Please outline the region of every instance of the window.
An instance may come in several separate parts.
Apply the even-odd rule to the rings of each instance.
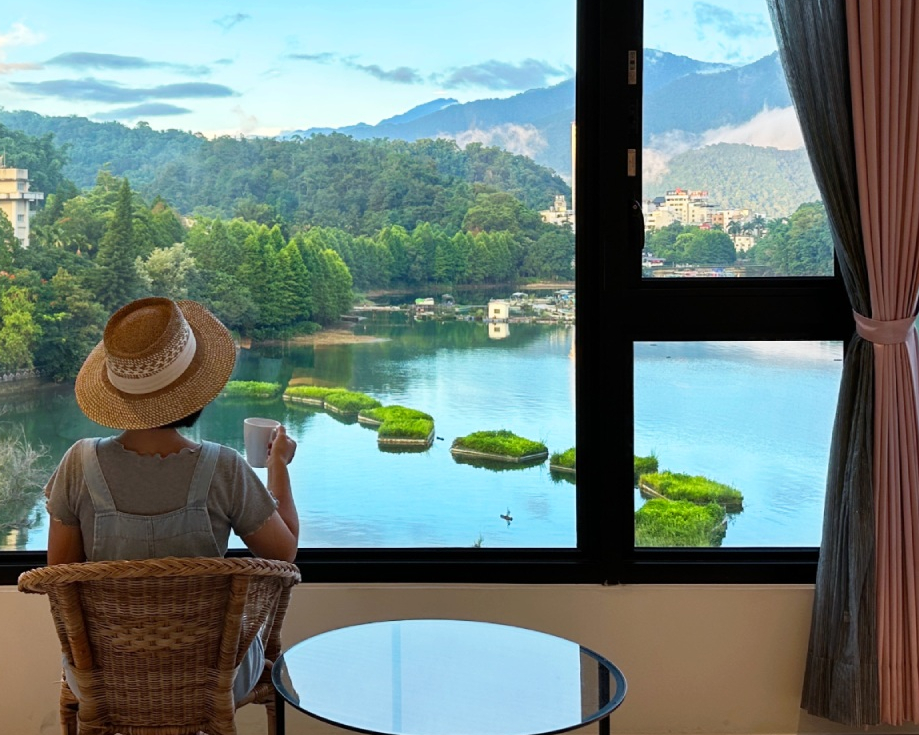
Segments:
[[[176,40],[169,15],[106,17],[123,27],[154,29],[107,53],[150,60],[150,68],[118,81],[135,94],[208,71],[206,98],[147,101],[133,106],[72,101],[74,97],[53,92],[88,75],[84,48],[61,28],[76,28],[84,14],[61,2],[45,14],[62,25],[44,29],[44,38],[63,38],[56,49],[16,47],[25,66],[57,56],[64,60],[39,71],[22,71],[10,78],[20,97],[0,112],[0,125],[25,127],[17,108],[53,116],[69,98],[67,114],[127,120],[126,140],[168,140],[189,155],[206,146],[199,158],[160,158],[161,148],[143,149],[131,189],[145,201],[139,225],[151,238],[163,237],[161,268],[145,267],[146,283],[175,285],[182,253],[169,249],[183,238],[199,267],[220,273],[233,244],[250,239],[280,253],[293,238],[335,253],[308,267],[322,270],[328,283],[348,270],[359,294],[375,291],[375,279],[388,256],[414,288],[386,298],[375,293],[347,314],[360,345],[328,345],[302,350],[285,341],[261,346],[250,319],[259,298],[274,291],[269,282],[243,290],[224,272],[207,280],[210,296],[238,320],[242,343],[235,379],[303,388],[350,387],[385,403],[431,411],[436,425],[431,448],[416,452],[376,444],[379,434],[308,406],[304,400],[267,403],[301,440],[301,560],[309,563],[310,580],[616,582],[694,580],[812,580],[816,552],[806,535],[694,550],[670,544],[636,545],[635,509],[645,501],[629,482],[636,454],[654,450],[668,464],[663,441],[640,431],[640,414],[651,410],[636,388],[649,381],[643,359],[656,349],[697,356],[737,348],[755,354],[760,345],[792,351],[802,344],[828,358],[830,373],[849,330],[849,313],[838,278],[830,272],[768,273],[763,267],[755,278],[726,277],[723,263],[672,259],[647,247],[658,225],[696,228],[679,234],[704,253],[715,224],[744,253],[744,236],[757,240],[752,207],[749,223],[742,202],[715,202],[714,182],[666,184],[662,206],[648,206],[643,189],[643,87],[650,72],[642,54],[649,13],[667,13],[650,2],[599,3],[587,0],[539,9],[530,3],[440,3],[428,10],[400,1],[366,5],[363,14],[349,13],[341,47],[321,27],[337,28],[334,11],[294,24],[284,2],[263,3],[258,15],[197,18],[215,54],[165,57],[158,37]],[[429,162],[402,157],[412,142],[365,143],[331,133],[339,128],[359,138],[365,125],[416,125],[427,114],[447,124],[460,102],[509,96],[527,86],[521,79],[571,97],[577,68],[576,128],[565,111],[533,124],[464,128],[476,158],[461,157],[451,145],[429,144]],[[63,189],[32,219],[32,253],[45,243],[76,270],[102,244],[105,229],[91,229],[107,198],[114,199],[122,169],[92,170],[78,185],[98,195],[91,202]],[[0,383],[1,425],[23,424],[59,456],[77,438],[97,432],[69,402],[69,384],[8,392]],[[555,452],[578,447],[577,477],[547,464],[471,464],[449,451],[453,439],[482,429],[512,429]],[[41,505],[5,506],[14,522],[0,527],[2,582],[40,561],[44,534]],[[242,418],[255,409],[225,400],[219,415],[204,413],[200,436],[240,446]],[[531,239],[527,277],[507,284],[509,256],[518,242],[506,234],[516,226],[541,234]],[[253,87],[267,103],[248,108],[233,77],[219,70],[261,65]],[[454,27],[473,18],[503,33],[503,41],[458,44]],[[284,165],[317,131],[326,147],[316,169]],[[269,111],[306,99],[304,124],[290,123],[285,130],[270,128]],[[526,162],[489,150],[490,143],[538,157],[563,183]],[[192,125],[183,109],[206,109],[208,136],[182,133]],[[418,100],[414,91],[436,73],[444,95]],[[477,287],[466,291],[457,275],[461,263],[488,263],[488,270],[463,274]],[[442,45],[460,45],[469,56],[453,58],[427,43],[446,31]],[[432,201],[451,215],[439,227],[424,227]],[[527,186],[543,187],[546,199],[516,209]],[[271,63],[251,41],[274,28]],[[437,176],[472,177],[466,191],[452,191]],[[325,102],[350,105],[326,118],[312,116]],[[375,79],[380,85],[365,95],[352,93],[359,79]],[[433,268],[443,277],[435,292],[423,275]],[[340,304],[329,301],[324,319],[338,317]],[[377,42],[357,32],[356,23],[372,28]],[[754,232],[727,233],[732,220]],[[413,28],[414,43],[392,43]],[[574,289],[562,276],[576,264]],[[51,219],[48,212],[61,205],[68,215]],[[295,68],[300,83],[294,94],[289,75]],[[16,385],[36,378],[20,369]],[[288,133],[287,148],[270,139]],[[390,155],[382,174],[374,161]]]
[[[615,250],[611,257],[626,310],[620,357],[632,365],[628,415],[620,428],[634,438],[634,521],[619,527],[634,543],[625,553],[624,578],[639,580],[807,579],[820,537],[827,457],[847,325],[847,306],[833,266],[831,241],[777,58],[765,1],[700,4],[647,0],[643,4],[643,55],[635,60],[644,82],[641,122],[633,128],[631,140],[637,152],[629,180],[633,209],[632,237],[640,246]]]

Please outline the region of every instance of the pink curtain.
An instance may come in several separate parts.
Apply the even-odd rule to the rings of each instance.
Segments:
[[[858,192],[870,291],[871,315],[855,315],[859,334],[873,343],[875,366],[874,450],[874,491],[876,515],[877,647],[881,722],[892,724],[919,720],[919,408],[919,339],[914,325],[919,295],[919,14],[914,0],[847,0],[848,40]]]

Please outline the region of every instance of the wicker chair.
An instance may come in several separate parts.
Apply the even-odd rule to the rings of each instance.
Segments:
[[[269,734],[277,731],[274,693],[269,669],[280,653],[280,633],[292,586],[301,580],[297,566],[285,562],[248,558],[166,558],[137,561],[90,562],[58,565],[30,570],[19,577],[19,591],[48,595],[56,630],[80,691],[79,702],[63,680],[61,694],[61,722],[64,735],[76,733],[138,735],[235,735],[234,713],[237,707],[253,702],[266,705]],[[266,666],[254,690],[240,702],[234,702],[232,687],[237,667],[257,634],[265,646]]]

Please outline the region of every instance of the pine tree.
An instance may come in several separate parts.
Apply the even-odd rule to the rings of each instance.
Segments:
[[[100,303],[110,312],[139,296],[142,288],[142,283],[136,269],[135,260],[138,255],[134,235],[132,193],[126,178],[120,187],[113,217],[105,231],[96,260],[96,270],[92,279],[95,293]]]

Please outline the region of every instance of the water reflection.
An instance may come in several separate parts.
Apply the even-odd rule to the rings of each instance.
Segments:
[[[332,345],[274,345],[240,351],[233,379],[343,387],[373,396],[385,405],[398,404],[432,414],[439,440],[424,452],[392,451],[378,446],[376,434],[353,421],[306,405],[276,399],[252,401],[220,398],[206,408],[189,437],[217,441],[243,452],[242,421],[253,414],[283,422],[300,446],[290,470],[301,520],[302,547],[470,547],[481,537],[483,547],[571,547],[575,545],[575,487],[555,484],[544,464],[503,472],[483,471],[481,467],[456,463],[449,451],[452,439],[480,430],[502,428],[545,442],[552,451],[563,451],[575,444],[575,418],[571,392],[574,364],[568,357],[573,335],[570,326],[517,324],[506,339],[490,340],[485,323],[393,320],[377,317],[361,323],[354,331],[374,341]],[[30,397],[31,402],[17,415],[31,440],[45,443],[55,464],[76,438],[116,434],[88,421],[76,406],[71,386],[55,386]],[[44,548],[47,522],[42,508],[40,524],[27,537],[10,540],[5,548]],[[510,527],[498,516],[507,506],[516,510]]]

